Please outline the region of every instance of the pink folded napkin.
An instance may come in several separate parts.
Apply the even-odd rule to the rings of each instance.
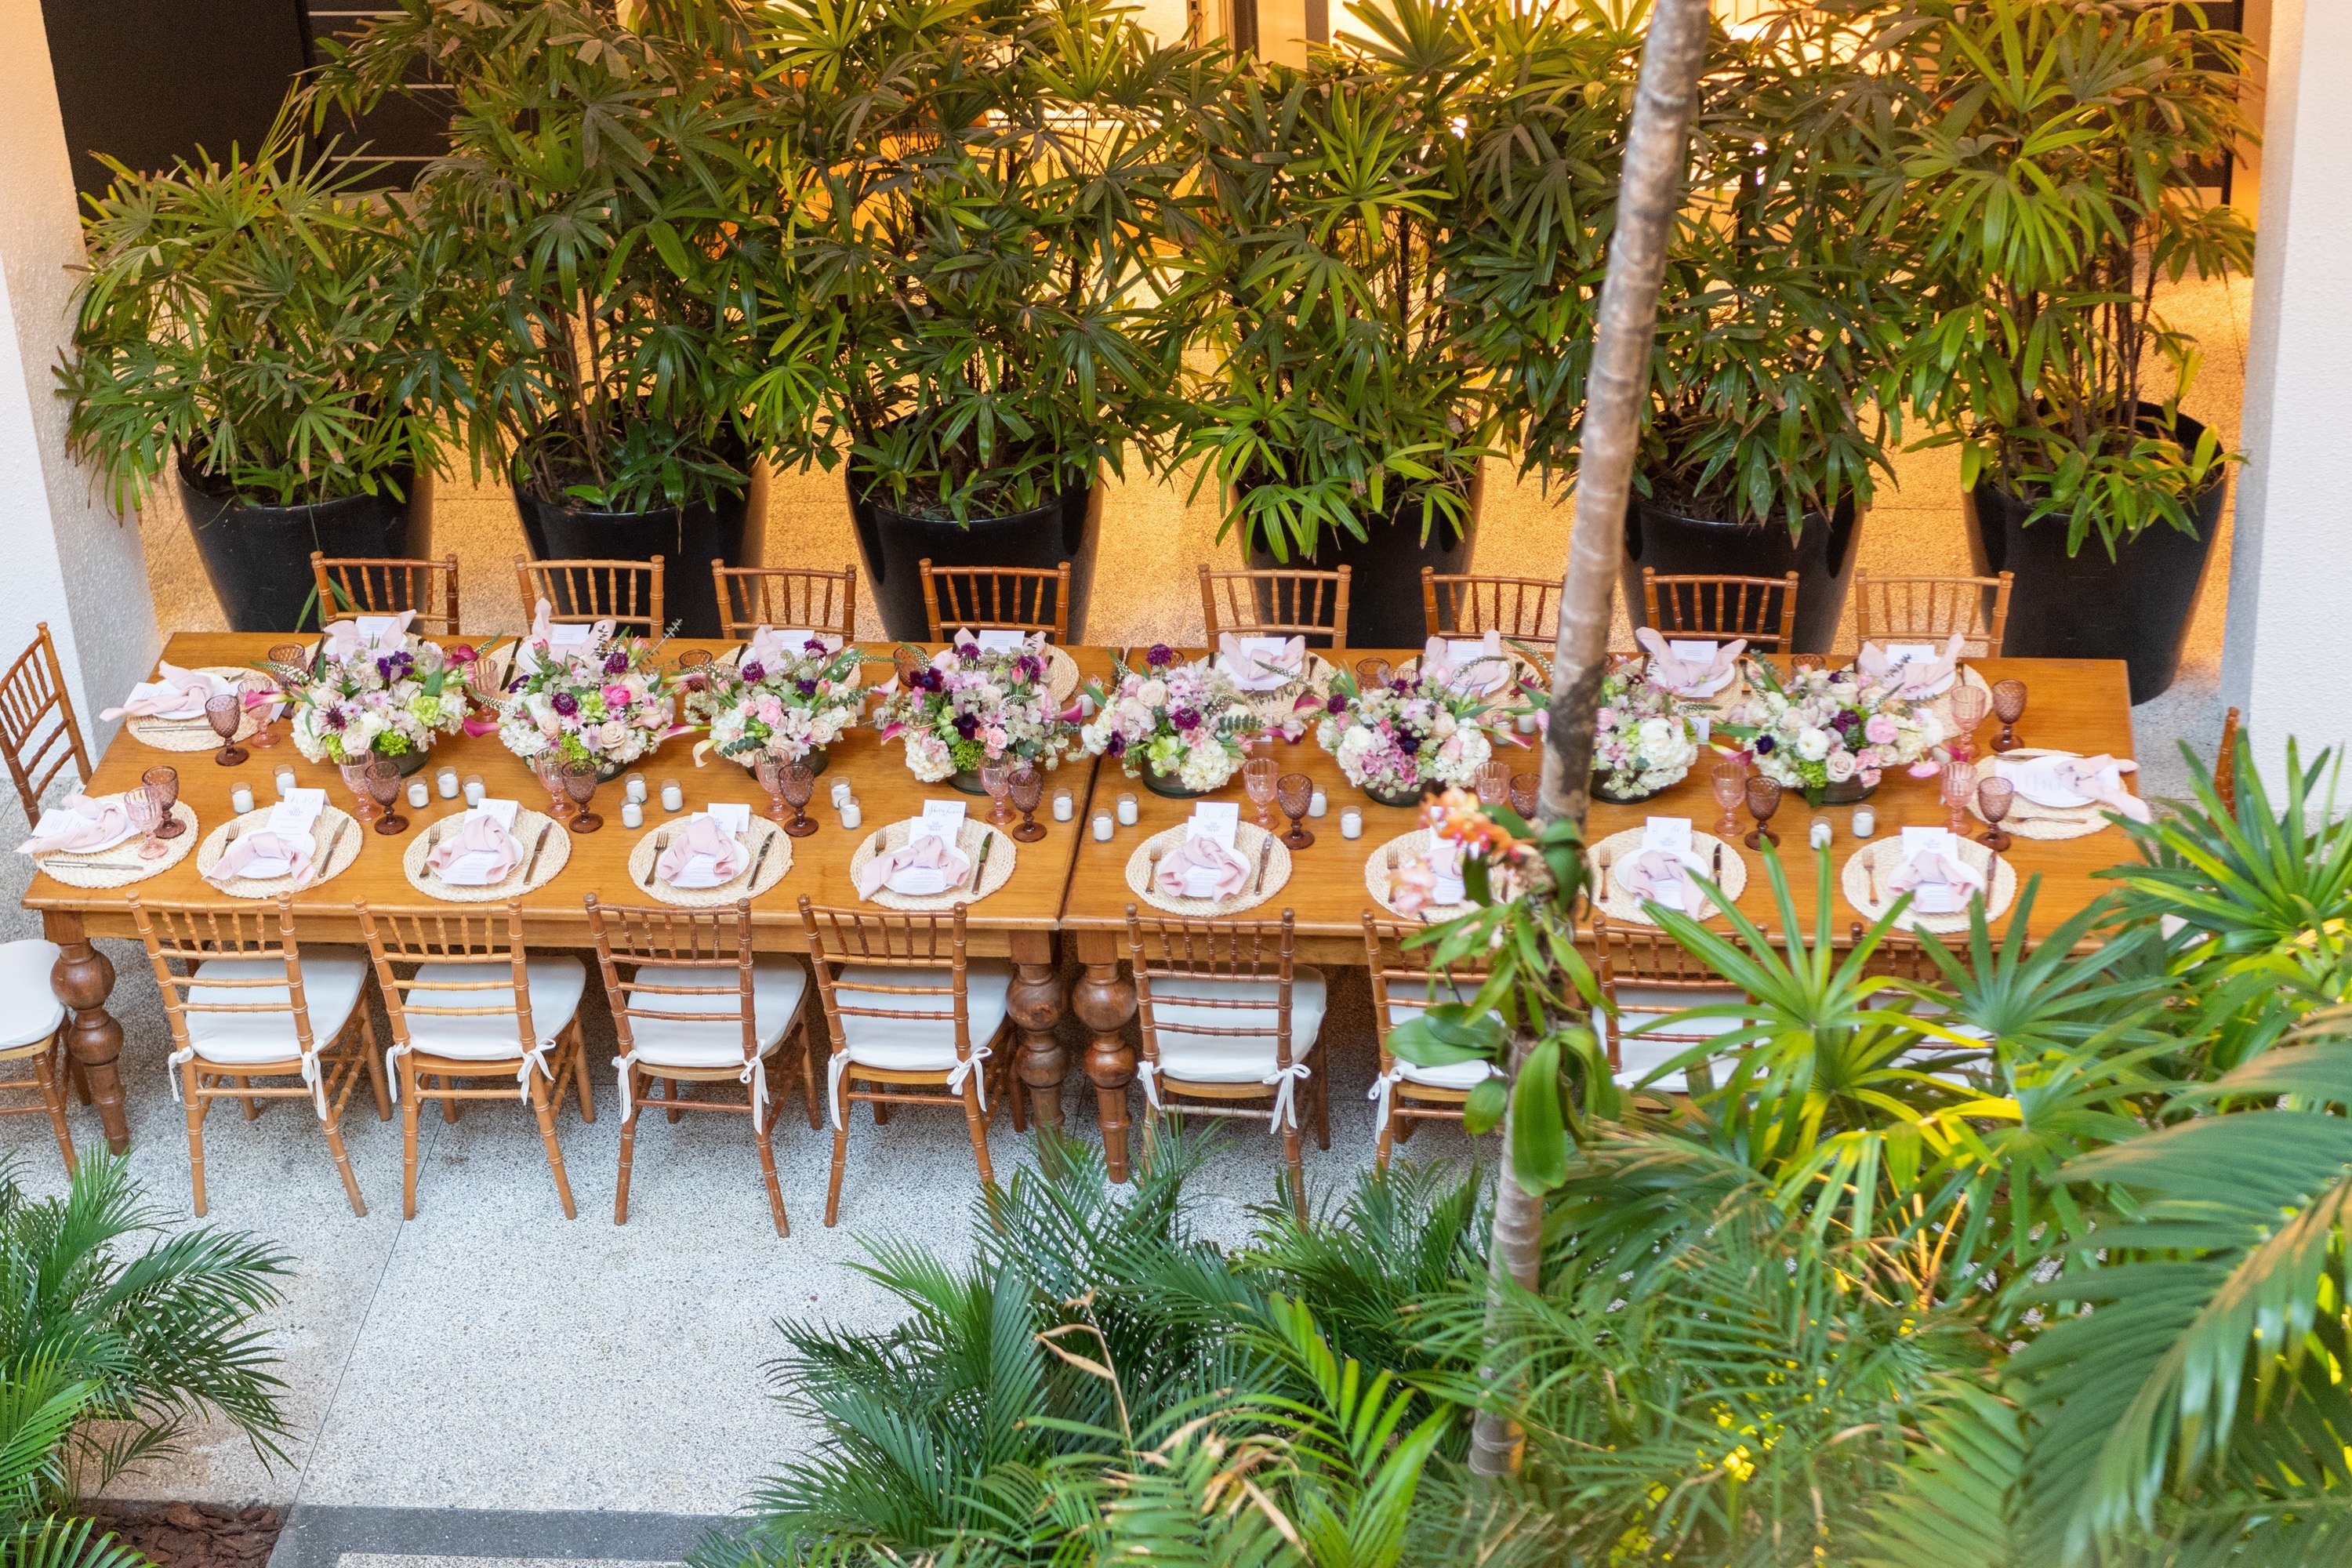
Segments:
[[[1160,861],[1155,886],[1164,896],[1221,900],[1239,894],[1246,884],[1250,872],[1249,864],[1236,852],[1226,848],[1213,837],[1202,833],[1186,839]],[[1195,891],[1188,872],[1195,867],[1216,874],[1209,892]]]
[[[520,856],[509,830],[488,814],[470,814],[460,822],[459,829],[438,843],[426,857],[427,868],[436,876],[445,876],[457,862],[467,855],[479,853],[490,856],[483,869],[481,885],[496,884],[510,875]]]
[[[946,890],[961,887],[971,869],[970,858],[942,837],[930,836],[875,856],[856,877],[856,887],[861,898],[870,900],[901,871],[911,869],[937,869],[942,873]]]
[[[803,657],[810,652],[808,645],[811,640],[818,641],[828,652],[839,650],[840,639],[833,635],[787,630],[761,625],[754,630],[738,664],[738,668],[756,662],[772,671],[787,660]]]
[[[1219,662],[1225,673],[1244,691],[1273,690],[1298,679],[1307,668],[1304,636],[1294,636],[1282,642],[1280,648],[1245,646],[1245,641],[1262,644],[1275,639],[1244,638],[1233,633],[1219,634]]]
[[[222,886],[245,875],[247,868],[257,861],[273,862],[283,860],[289,864],[292,886],[298,889],[309,885],[313,868],[313,847],[309,832],[279,832],[266,827],[247,834],[229,845],[215,866],[205,875],[207,880]]]
[[[32,837],[21,847],[22,852],[36,857],[53,853],[88,851],[113,842],[125,833],[129,826],[126,810],[119,799],[99,802],[77,792],[44,814]]]
[[[1745,638],[1719,645],[1711,662],[1687,661],[1674,655],[1666,638],[1654,628],[1644,626],[1634,629],[1635,639],[1650,654],[1647,676],[1651,685],[1678,695],[1704,695],[1725,679],[1746,647]]]
[[[325,653],[330,659],[340,659],[362,652],[370,646],[359,620],[346,619],[329,624],[324,636]],[[375,646],[396,648],[404,642],[415,614],[412,608],[387,618],[393,623],[375,638]]]
[[[1952,676],[1966,639],[1962,633],[1951,635],[1941,655],[1931,658],[1914,658],[1898,666],[1892,664],[1889,653],[1876,643],[1864,641],[1857,655],[1854,668],[1870,685],[1893,688],[1900,696],[1917,700]]]
[[[1451,639],[1436,636],[1427,639],[1420,663],[1420,673],[1424,684],[1437,684],[1483,695],[1500,689],[1512,677],[1498,632],[1486,632],[1477,652],[1455,648]]]
[[[1670,898],[1661,898],[1661,890],[1669,885],[1680,887],[1681,911],[1696,914],[1701,909],[1704,894],[1691,875],[1688,867],[1677,857],[1664,850],[1644,849],[1614,865],[1610,870],[1622,891],[1637,900],[1659,902],[1675,908]]]
[[[160,662],[155,680],[136,684],[122,706],[101,710],[102,719],[187,717],[192,710],[200,717],[205,701],[225,690],[224,684],[213,676]]]
[[[2137,822],[2146,823],[2153,818],[2149,806],[2122,785],[2121,774],[2137,770],[2137,763],[2104,753],[2087,757],[2051,759],[2051,774],[2063,787]]]
[[[1981,879],[1969,867],[1929,850],[1919,854],[1899,866],[1886,880],[1886,894],[1890,900],[1908,891],[1919,895],[1915,901],[1924,913],[1956,913],[1980,887]]]
[[[531,627],[524,641],[523,654],[531,655],[535,668],[536,651],[549,647],[553,621],[551,603],[542,597],[536,604]],[[614,635],[616,622],[608,618],[596,621],[588,629],[588,642],[597,643],[608,640]]]
[[[734,878],[743,868],[742,850],[733,837],[708,814],[693,816],[661,856],[656,868],[657,878],[666,883],[675,883],[698,858],[708,858],[714,887]]]

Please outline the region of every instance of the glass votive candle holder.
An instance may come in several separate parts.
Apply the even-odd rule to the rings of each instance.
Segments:
[[[839,807],[841,826],[845,829],[856,829],[862,826],[862,806],[853,795],[842,799]]]
[[[287,797],[296,785],[296,770],[291,764],[282,763],[275,770],[274,777],[277,795],[281,800]]]
[[[1095,813],[1092,821],[1093,837],[1098,841],[1109,841],[1114,834],[1113,815],[1108,811],[1099,811]]]
[[[645,777],[641,772],[632,771],[625,773],[623,780],[625,803],[644,803],[647,798],[647,788]]]
[[[458,796],[460,785],[459,776],[454,767],[444,765],[438,769],[436,774],[436,786],[439,796],[444,799],[454,799]]]
[[[621,821],[625,828],[635,829],[641,827],[644,821],[643,805],[638,801],[632,799],[625,801],[620,812]]]
[[[1535,734],[1539,727],[1538,715],[1533,712],[1526,712],[1517,716],[1515,725],[1518,732],[1525,734]]]
[[[478,807],[486,797],[486,784],[480,774],[468,774],[464,777],[462,784],[462,795],[468,807]]]
[[[683,809],[684,802],[682,788],[677,780],[670,779],[662,781],[660,788],[660,799],[663,808],[668,812],[675,813]]]
[[[1116,804],[1117,820],[1119,826],[1135,826],[1139,819],[1139,809],[1137,798],[1133,792],[1121,791],[1117,797]]]
[[[240,816],[255,810],[255,799],[250,786],[240,781],[232,787],[230,801],[234,812]]]
[[[1363,826],[1360,810],[1352,806],[1341,809],[1340,817],[1341,837],[1348,839],[1356,839],[1361,837]]]
[[[1855,837],[1867,839],[1874,834],[1876,825],[1874,809],[1866,805],[1855,807],[1852,818],[1852,830]]]
[[[1832,819],[1825,815],[1816,815],[1811,820],[1809,826],[1809,841],[1812,848],[1819,849],[1828,847],[1834,840],[1834,827]]]
[[[847,779],[837,779],[833,784],[829,792],[829,799],[836,810],[842,808],[853,796],[852,785]]]
[[[1055,789],[1052,800],[1052,816],[1058,821],[1070,821],[1075,814],[1075,796],[1071,790],[1066,787]]]
[[[1320,818],[1327,815],[1328,808],[1328,801],[1327,794],[1321,787],[1316,787],[1311,793],[1307,815],[1311,818]]]

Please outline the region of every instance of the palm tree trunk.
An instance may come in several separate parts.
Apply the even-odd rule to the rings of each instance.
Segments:
[[[1574,523],[1563,585],[1540,788],[1539,816],[1583,823],[1589,808],[1592,736],[1622,548],[1624,518],[1647,395],[1658,298],[1668,247],[1684,189],[1688,141],[1708,26],[1707,0],[1656,0],[1647,33],[1600,306],[1576,485]],[[1495,1377],[1507,1290],[1539,1286],[1541,1199],[1517,1182],[1507,1157],[1498,1182],[1490,1259],[1487,1381]],[[1516,1471],[1523,1437],[1516,1424],[1492,1407],[1479,1413],[1469,1460],[1474,1473],[1492,1477]],[[1517,1039],[1510,1068],[1515,1078],[1530,1042]],[[1501,1131],[1506,1152],[1512,1135],[1507,1114]]]

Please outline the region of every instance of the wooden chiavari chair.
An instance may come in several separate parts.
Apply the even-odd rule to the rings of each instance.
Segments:
[[[824,1224],[835,1226],[847,1155],[849,1107],[857,1101],[872,1104],[877,1124],[886,1123],[891,1108],[907,1103],[961,1106],[982,1182],[994,1182],[986,1138],[994,1112],[987,1079],[995,1076],[998,1101],[1010,1099],[1014,1131],[1026,1131],[1018,1087],[1010,1083],[1011,1059],[995,1049],[1011,1038],[1008,996],[1013,970],[1008,962],[968,959],[964,905],[943,916],[817,907],[803,894],[799,905],[831,1042],[826,1092],[835,1136]]]
[[[458,907],[397,909],[356,905],[394,1038],[386,1066],[396,1067],[404,1127],[404,1216],[415,1217],[420,1114],[424,1099],[439,1100],[446,1121],[455,1122],[461,1100],[520,1098],[531,1104],[566,1218],[577,1215],[556,1136],[553,1111],[568,1088],[575,1089],[583,1121],[595,1119],[578,1014],[586,979],[584,965],[572,955],[531,957],[523,941],[520,904],[511,903],[470,910]],[[520,1087],[460,1088],[466,1079],[502,1079]],[[395,966],[414,966],[404,978]]]
[[[1596,1011],[1593,1021],[1619,1084],[1631,1089],[1664,1063],[1741,1026],[1743,1020],[1728,1015],[1685,1021],[1668,1029],[1656,1025],[1684,1009],[1740,1001],[1746,994],[1722,978],[1661,928],[1614,924],[1596,913],[1592,919],[1594,970],[1602,999],[1615,1007],[1613,1017]],[[1677,1097],[1690,1092],[1687,1069],[1675,1069],[1649,1084],[1645,1092]]]
[[[337,948],[299,949],[289,893],[253,910],[148,903],[131,893],[126,899],[162,991],[174,1047],[169,1060],[176,1097],[184,1100],[194,1214],[203,1216],[208,1208],[202,1126],[215,1100],[238,1100],[250,1121],[264,1099],[308,1099],[316,1111],[354,1215],[367,1212],[340,1131],[341,1116],[362,1074],[372,1082],[380,1121],[392,1115],[363,992],[368,961],[354,950]]]
[[[1070,584],[1067,562],[1052,570],[985,566],[936,566],[926,557],[919,563],[926,609],[928,640],[940,643],[959,630],[1012,630],[1026,634],[1043,632],[1057,646],[1067,644]]]
[[[460,616],[457,558],[453,554],[435,561],[398,558],[329,558],[315,550],[310,555],[317,601],[316,617],[320,626],[345,615],[379,615],[415,611],[413,628],[423,635],[458,636]]]
[[[38,623],[35,638],[0,677],[0,743],[29,826],[38,821],[48,785],[70,765],[76,784],[86,784],[92,771],[81,731],[64,683],[62,672],[47,623]]]
[[[519,556],[514,561],[522,604],[527,611],[542,599],[551,604],[554,624],[586,624],[611,619],[619,632],[658,637],[664,630],[664,560],[657,555],[644,561],[588,559],[531,561]]]
[[[1199,569],[1206,641],[1213,647],[1224,632],[1253,636],[1303,636],[1310,646],[1338,647],[1345,643],[1349,611],[1350,568],[1343,564],[1329,572],[1275,570],[1213,570],[1203,563]]]
[[[771,1095],[766,1064],[793,1037],[800,1041],[811,1124],[817,1126],[816,1092],[803,1014],[807,973],[796,961],[781,955],[754,958],[749,899],[722,910],[604,906],[591,893],[584,903],[621,1054],[616,1058],[623,1116],[614,1224],[625,1224],[638,1116],[649,1102],[665,1110],[674,1124],[685,1110],[749,1113],[775,1229],[780,1237],[790,1235],[771,1141],[773,1123],[783,1100]],[[687,1084],[742,1083],[746,1100],[689,1099]]]
[[[724,636],[731,639],[747,638],[761,626],[834,633],[847,641],[856,639],[856,567],[845,566],[838,572],[810,568],[732,568],[714,558],[712,571]]]
[[[1889,931],[1880,940],[1864,966],[1865,975],[1881,975],[1924,985],[1942,985],[1948,983],[1944,970],[1929,956],[1922,938],[1906,931]],[[1978,1088],[1963,1070],[1976,1058],[1947,1040],[1929,1038],[1906,1050],[1900,1059],[1903,1066],[1933,1065],[1939,1069],[1931,1075],[1957,1087]],[[1940,1003],[1925,1002],[1904,992],[1879,992],[1873,1005],[1901,1008],[1916,1016],[1940,1020],[1944,1010]],[[1956,1025],[1955,1033],[1990,1042],[1990,1037],[1975,1025]],[[1849,928],[1850,943],[1858,945],[1866,929],[1862,921],[1853,921]]]
[[[1683,635],[1721,639],[1746,638],[1752,651],[1787,653],[1793,641],[1799,576],[1794,571],[1779,579],[1723,575],[1662,575],[1644,566],[1643,575],[1646,624],[1668,637]]]
[[[1956,632],[1979,647],[1976,657],[1999,658],[2002,647],[2014,574],[2007,570],[1993,577],[1874,576],[1857,566],[1852,578],[1857,636],[1859,641],[1931,641],[1941,644]]]
[[[1432,1005],[1470,1003],[1486,977],[1479,971],[1434,969],[1428,962],[1429,948],[1406,948],[1406,938],[1429,929],[1423,925],[1379,920],[1367,910],[1363,922],[1381,1073],[1370,1096],[1376,1103],[1376,1167],[1386,1170],[1394,1141],[1407,1141],[1420,1121],[1460,1121],[1471,1090],[1498,1070],[1490,1062],[1472,1061],[1430,1068],[1396,1058],[1388,1043],[1392,1027],[1419,1016]]]
[[[1328,1150],[1328,1080],[1309,1067],[1328,999],[1321,972],[1294,964],[1295,915],[1286,908],[1278,922],[1224,921],[1159,915],[1145,920],[1131,903],[1126,910],[1142,1049],[1137,1071],[1146,1094],[1146,1148],[1150,1151],[1163,1110],[1231,1118],[1253,1115],[1271,1104],[1273,1128],[1281,1131],[1293,1206],[1302,1220],[1307,1216],[1298,1103],[1304,1097],[1314,1116],[1318,1147]]]
[[[63,1086],[68,1075],[79,1082],[79,1074],[63,1043],[64,1008],[55,996],[49,977],[60,953],[56,944],[41,939],[25,939],[0,944],[0,1064],[29,1063],[33,1078],[0,1079],[0,1096],[31,1091],[36,1098],[26,1104],[0,1103],[0,1117],[47,1113],[66,1168],[70,1174],[79,1165],[67,1120]]]
[[[2227,709],[2221,742],[2217,752],[2213,776],[2215,792],[2225,812],[2234,816],[2236,803],[2236,758],[2242,722],[2241,710],[2234,705]]]
[[[1492,629],[1506,638],[1549,646],[1557,641],[1560,584],[1557,580],[1439,574],[1426,565],[1421,570],[1426,637],[1478,637]]]

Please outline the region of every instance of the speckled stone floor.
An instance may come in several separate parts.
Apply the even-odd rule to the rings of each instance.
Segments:
[[[857,1123],[841,1228],[819,1224],[830,1139],[788,1119],[776,1140],[794,1235],[780,1241],[769,1227],[752,1152],[736,1122],[643,1125],[628,1226],[610,1223],[618,1134],[609,1073],[598,1068],[605,1112],[591,1126],[568,1110],[559,1126],[582,1217],[563,1222],[528,1116],[518,1108],[478,1106],[455,1128],[426,1121],[419,1218],[401,1223],[399,1131],[362,1112],[348,1123],[351,1152],[373,1212],[351,1215],[313,1120],[279,1104],[251,1125],[216,1114],[207,1133],[214,1222],[266,1235],[293,1256],[287,1301],[267,1322],[285,1353],[293,1463],[266,1467],[234,1433],[204,1431],[179,1458],[124,1479],[121,1495],[269,1502],[329,1510],[374,1508],[726,1514],[807,1434],[773,1405],[762,1376],[779,1315],[877,1325],[891,1308],[855,1268],[862,1236],[915,1237],[958,1256],[978,1182],[954,1119],[907,1113],[881,1130]],[[1198,632],[1193,563],[1227,555],[1209,498],[1133,476],[1112,486],[1105,513],[1120,564],[1099,574],[1090,641],[1185,640]],[[136,949],[113,943],[137,1168],[167,1227],[188,1223],[183,1121],[163,1079],[168,1035],[152,979]],[[1936,451],[1905,456],[1862,536],[1864,565],[1892,572],[1965,568],[1955,457]],[[2228,538],[2217,547],[2179,683],[2133,716],[2147,794],[2179,793],[2178,740],[2212,748]],[[469,626],[512,627],[520,616],[509,563],[522,544],[510,500],[495,486],[451,484],[438,496],[436,550],[460,555]],[[1342,972],[1323,1039],[1333,1084],[1332,1151],[1308,1160],[1311,1183],[1328,1190],[1370,1160],[1372,1051],[1361,975]],[[2228,437],[2237,431],[2249,294],[2243,283],[2168,290],[2172,316],[2204,342],[2206,372],[2186,406]],[[1546,576],[1559,569],[1570,521],[1559,496],[1507,477],[1489,482],[1475,569]],[[850,562],[856,555],[839,478],[820,473],[780,477],[765,518],[770,558]],[[167,504],[148,515],[143,531],[161,623],[169,631],[222,625],[181,520]],[[1238,1238],[1271,1191],[1276,1145],[1244,1125],[1203,1179],[1214,1230]],[[12,1147],[34,1188],[61,1184],[46,1136],[21,1120]],[[1423,1158],[1462,1159],[1459,1134],[1431,1129],[1411,1146]],[[1069,1093],[1069,1131],[1095,1136],[1092,1094]],[[1026,1152],[1000,1119],[992,1155],[1008,1165]],[[592,1026],[592,1060],[609,1059],[609,1025]],[[0,918],[9,935],[33,934],[30,916]],[[77,1111],[77,1135],[96,1142],[95,1115]],[[20,892],[24,862],[0,858]],[[429,1549],[353,1544],[352,1552]]]

